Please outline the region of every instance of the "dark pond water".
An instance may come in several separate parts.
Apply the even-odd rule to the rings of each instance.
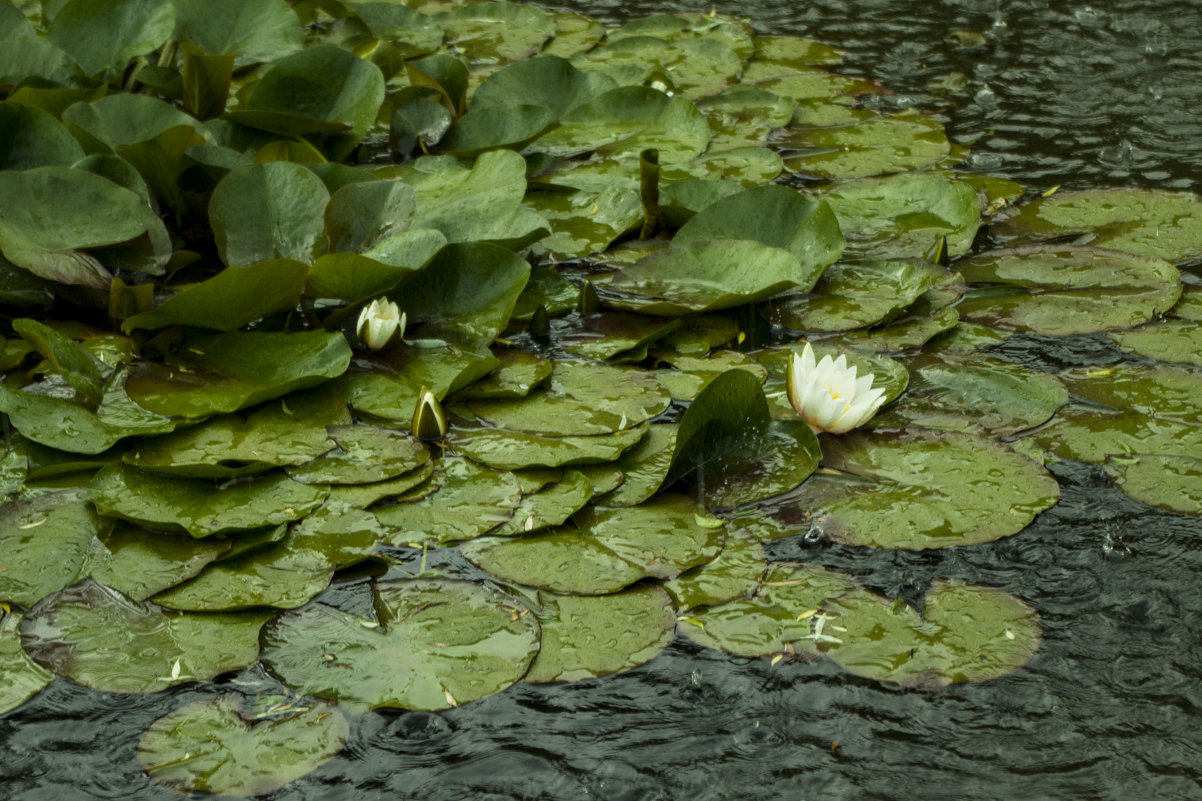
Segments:
[[[855,801],[984,798],[1029,801],[1151,798],[1172,801],[1202,798],[1202,521],[1152,510],[1120,494],[1093,468],[1061,463],[1062,500],[1025,532],[999,542],[926,553],[884,552],[789,540],[773,545],[773,557],[816,562],[852,573],[881,593],[916,603],[933,578],[956,578],[1002,588],[1029,601],[1041,614],[1045,643],[1024,670],[1003,679],[923,694],[850,677],[830,663],[794,664],[732,658],[679,640],[651,663],[620,676],[564,686],[518,686],[482,701],[441,713],[372,713],[355,718],[347,751],[270,799],[456,799],[607,799],[814,799]],[[1020,180],[1032,188],[1128,185],[1195,189],[1202,169],[1202,3],[1116,0],[1094,2],[752,0],[716,3],[720,12],[749,15],[762,32],[811,35],[847,50],[847,71],[871,76],[895,91],[885,104],[941,109],[952,136],[974,143],[970,167]],[[0,797],[11,799],[165,799],[175,797],[150,783],[137,766],[134,748],[143,729],[164,712],[227,687],[192,687],[149,697],[88,693],[60,679],[29,704],[0,721]],[[1028,339],[1009,347],[1009,355],[1048,368],[1114,358],[1092,339],[1055,345]],[[709,11],[710,2],[582,2],[564,6],[609,20],[682,9]],[[992,44],[980,52],[961,52],[943,41],[956,28],[983,32]],[[949,96],[930,87],[956,71],[967,77],[967,89]],[[231,681],[250,690],[263,684],[254,673]]]

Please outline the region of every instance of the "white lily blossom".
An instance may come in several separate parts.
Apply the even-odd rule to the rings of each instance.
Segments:
[[[807,343],[801,355],[794,354],[788,369],[787,382],[787,395],[791,404],[801,418],[817,433],[823,432],[842,434],[870,420],[884,402],[884,389],[872,389],[873,376],[869,374],[858,378],[856,366],[848,366],[845,354],[833,359],[828,355],[817,361],[811,345]]]
[[[399,340],[403,334],[406,324],[406,316],[395,303],[383,298],[378,298],[362,309],[358,318],[356,330],[359,340],[372,350],[379,350]]]

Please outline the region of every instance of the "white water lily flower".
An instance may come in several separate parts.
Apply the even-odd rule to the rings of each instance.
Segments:
[[[377,351],[399,340],[403,334],[406,324],[406,317],[395,303],[383,298],[378,298],[362,310],[359,316],[356,330],[358,338],[369,348]]]
[[[865,423],[874,415],[884,401],[884,389],[872,389],[873,375],[857,377],[857,367],[848,365],[845,354],[833,360],[828,354],[817,364],[813,348],[807,343],[801,356],[794,354],[787,373],[787,393],[789,401],[799,415],[815,432],[844,433]]]

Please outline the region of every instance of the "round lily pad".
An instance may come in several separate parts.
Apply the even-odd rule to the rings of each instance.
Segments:
[[[1120,332],[1112,332],[1107,336],[1122,350],[1162,362],[1186,364],[1196,367],[1202,367],[1202,322],[1186,319],[1169,319],[1151,322],[1135,330]]]
[[[57,673],[89,688],[109,692],[153,692],[190,681],[206,681],[222,673],[240,670],[256,662],[259,652],[259,630],[271,615],[259,612],[195,615],[171,613],[151,604],[134,602],[112,589],[89,580],[45,598],[30,610],[21,627],[23,647],[34,659]]]
[[[701,515],[696,504],[680,495],[661,495],[637,507],[589,509],[577,515],[578,530],[568,529],[514,540],[482,539],[461,546],[461,552],[477,566],[502,579],[557,592],[586,595],[611,594],[645,577],[672,578],[688,569],[713,560],[721,550],[724,536],[721,522]]]
[[[622,472],[624,478],[620,485],[605,498],[605,504],[611,506],[635,506],[651,498],[659,489],[667,476],[675,448],[677,429],[676,424],[653,424],[645,438],[617,460],[616,465]]]
[[[686,572],[674,579],[664,582],[663,586],[681,611],[703,606],[715,606],[750,594],[758,588],[768,566],[762,544],[747,532],[740,529],[730,529],[727,534],[723,550],[714,561]]]
[[[335,755],[344,746],[350,733],[346,717],[332,705],[319,703],[289,704],[288,708],[255,716],[246,714],[246,700],[238,694],[230,693],[218,697],[192,702],[156,720],[143,735],[138,746],[138,759],[144,770],[157,783],[179,793],[205,792],[223,796],[249,797],[269,793],[306,774]]]
[[[541,628],[541,647],[524,680],[532,682],[559,682],[589,679],[633,668],[648,661],[660,652],[673,638],[676,621],[671,599],[662,588],[652,585],[631,588],[617,594],[593,597],[540,594],[542,609],[538,616]]]
[[[810,295],[787,298],[776,302],[768,313],[772,321],[800,331],[823,332],[846,331],[878,323],[915,302],[932,285],[932,267],[928,262],[898,261],[845,262],[832,265],[824,272]]]
[[[962,320],[1029,333],[1058,336],[1134,327],[1172,308],[1181,292],[1177,269],[1162,259],[1091,248],[1056,246],[1034,246],[990,252],[958,261],[954,267],[974,286],[957,308]]]
[[[1158,419],[1191,425],[1202,425],[1202,373],[1191,369],[1164,365],[1136,365],[1124,364],[1103,368],[1079,368],[1065,371],[1060,374],[1069,391],[1082,398],[1122,411],[1128,411]],[[1141,448],[1139,452],[1151,452]]]
[[[472,539],[510,520],[521,496],[519,483],[512,473],[489,469],[464,458],[447,457],[435,469],[442,483],[436,492],[419,500],[378,507],[373,510],[380,522],[394,531],[390,539],[396,544],[420,542],[438,545],[454,541]]]
[[[826,568],[789,562],[773,562],[764,575],[759,591],[752,597],[691,611],[678,622],[678,629],[691,639],[705,646],[740,656],[754,657],[784,654],[804,659],[813,659],[819,655],[811,629],[811,619],[826,600],[845,594],[857,586],[849,576]]]
[[[1049,424],[1032,433],[1029,439],[1040,448],[1060,458],[1073,459],[1094,463],[1104,462],[1109,455],[1122,456],[1142,453],[1192,457],[1202,451],[1202,427],[1132,412],[1102,413],[1069,405],[1058,412]]]
[[[1038,647],[1042,637],[1036,612],[1024,602],[998,589],[971,585],[958,580],[935,580],[925,597],[921,616],[910,606],[883,598],[861,589],[825,603],[820,613],[829,636],[818,641],[818,649],[852,674],[928,691],[954,683],[988,681],[1023,667]]]
[[[594,493],[592,482],[579,470],[567,470],[560,481],[554,482],[533,493],[524,495],[509,520],[489,532],[492,536],[505,536],[522,535],[563,524],[572,515],[590,501]]]
[[[468,406],[474,414],[489,423],[503,429],[554,436],[584,436],[608,434],[636,426],[664,411],[670,403],[670,397],[651,373],[587,362],[557,361],[545,389],[535,391],[522,400],[486,399],[470,401]]]
[[[914,430],[903,433],[851,432],[843,436],[822,436],[824,470],[815,474],[800,489],[769,511],[770,518],[797,533],[817,523],[832,540],[852,545],[920,550],[993,541],[1020,532],[1037,514],[1053,505],[1060,495],[1057,481],[1038,464],[991,440],[969,435]]]
[[[847,125],[829,128],[785,129],[773,138],[775,145],[803,149],[798,155],[786,156],[785,163],[788,169],[810,177],[830,179],[867,177],[920,169],[937,163],[949,154],[950,147],[942,124],[928,115],[909,111],[887,117],[879,117]],[[778,93],[787,93],[780,82],[769,82],[760,85]]]
[[[539,627],[534,617],[512,599],[484,585],[445,579],[423,579],[382,582],[376,586],[377,621],[364,619],[321,604],[312,604],[279,617],[263,633],[263,662],[288,685],[300,693],[339,700],[354,707],[396,707],[421,710],[441,710],[496,693],[524,676],[539,647]]]
[[[1194,456],[1142,454],[1131,456],[1112,456],[1107,458],[1105,468],[1115,485],[1126,494],[1148,505],[1186,514],[1202,515],[1202,460]]]
[[[101,521],[85,500],[87,494],[78,490],[68,490],[0,504],[0,566],[0,600],[30,606],[51,593],[63,589],[86,575],[91,561],[104,551],[97,538],[102,532]]]
[[[364,484],[392,478],[417,468],[430,459],[429,449],[419,440],[408,434],[384,428],[361,425],[332,426],[327,429],[330,439],[338,445],[337,449],[304,464],[286,468],[286,472],[293,480],[308,484]]]
[[[31,660],[22,647],[20,636],[20,625],[23,617],[19,612],[0,612],[0,715],[18,707],[51,682],[55,675]]]
[[[645,424],[606,435],[554,437],[489,428],[454,429],[448,434],[447,441],[457,451],[474,460],[498,469],[520,469],[530,467],[554,467],[614,461],[625,451],[643,439],[650,426]]]
[[[120,592],[134,601],[141,601],[192,578],[213,561],[225,555],[231,548],[231,542],[220,538],[196,539],[186,535],[170,535],[164,532],[152,532],[124,523],[120,523],[103,544],[108,553],[96,561],[91,570],[91,576],[98,581]]]

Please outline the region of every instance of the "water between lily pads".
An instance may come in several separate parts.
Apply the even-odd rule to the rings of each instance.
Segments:
[[[814,562],[851,573],[883,595],[918,603],[932,579],[958,579],[1001,588],[1030,602],[1040,613],[1044,644],[1025,668],[1002,679],[922,694],[851,677],[828,661],[800,664],[734,658],[678,638],[660,657],[629,673],[569,685],[519,685],[481,701],[436,714],[384,712],[356,716],[345,752],[313,773],[270,795],[271,799],[608,799],[965,799],[1202,799],[1202,591],[1202,520],[1156,511],[1120,494],[1097,469],[1064,462],[1053,469],[1062,486],[1062,500],[1024,532],[994,543],[919,553],[842,547],[796,538],[771,545],[772,557]],[[950,136],[974,143],[968,168],[1013,178],[1036,190],[1124,185],[1197,190],[1202,168],[1202,7],[1192,2],[1105,0],[1051,4],[1029,0],[728,0],[714,4],[719,12],[749,16],[760,32],[807,35],[846,50],[844,71],[873,77],[894,91],[878,101],[886,108],[942,109]],[[156,695],[122,696],[85,691],[61,680],[0,723],[0,783],[12,799],[172,799],[142,774],[133,751],[143,730],[164,713],[232,687],[191,685]],[[1048,368],[1112,362],[1117,355],[1093,337],[1060,342],[1018,337],[1006,355]],[[712,2],[607,2],[559,5],[611,21],[679,10],[709,11]],[[944,40],[956,29],[986,34],[986,47],[964,50]],[[234,680],[232,689],[256,683],[253,673]]]

